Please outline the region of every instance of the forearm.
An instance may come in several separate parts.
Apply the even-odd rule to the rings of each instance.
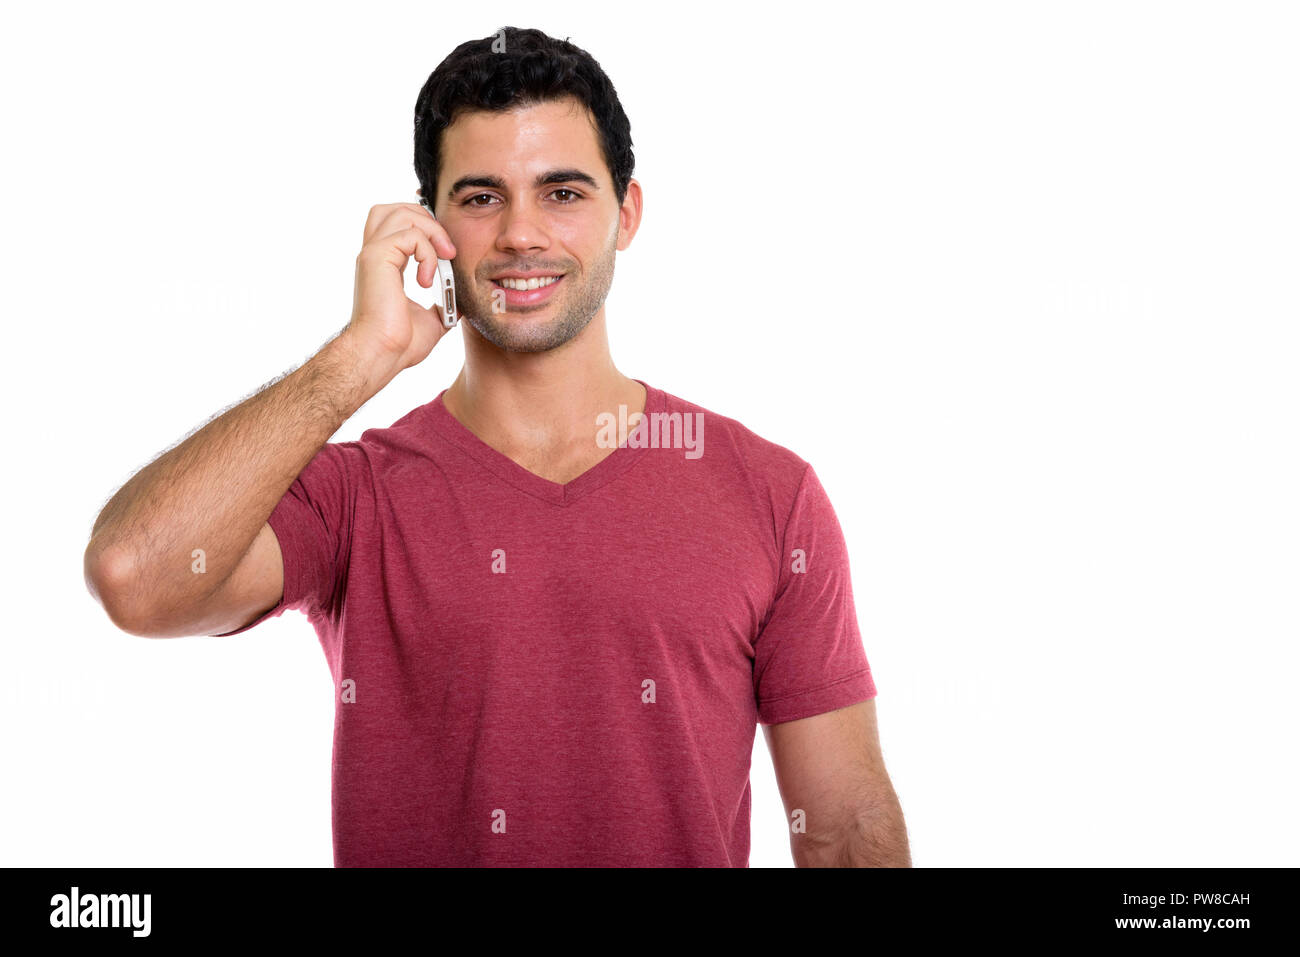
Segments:
[[[846,823],[829,831],[815,834],[793,834],[791,840],[791,849],[796,867],[912,867],[910,851],[902,809],[893,791],[877,799],[866,803],[850,816]]]
[[[142,469],[113,496],[95,522],[85,556],[86,582],[104,602],[104,591],[112,588],[115,605],[144,613],[187,607],[212,595],[234,569],[293,480],[342,423],[392,378],[379,357],[364,354],[345,331],[331,340],[304,365],[223,414]],[[205,574],[194,574],[195,549],[202,549]]]

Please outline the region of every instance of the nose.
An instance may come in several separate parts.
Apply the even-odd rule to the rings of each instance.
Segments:
[[[526,204],[516,204],[509,207],[506,215],[502,218],[500,231],[496,243],[497,249],[504,252],[525,253],[539,251],[549,248],[550,241],[537,211]]]

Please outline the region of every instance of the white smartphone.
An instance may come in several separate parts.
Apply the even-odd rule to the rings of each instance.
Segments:
[[[458,324],[458,315],[456,307],[455,284],[451,261],[439,258],[437,262],[437,285],[440,290],[443,321],[444,326],[449,330]],[[431,217],[435,219],[432,209],[422,197],[420,201]]]

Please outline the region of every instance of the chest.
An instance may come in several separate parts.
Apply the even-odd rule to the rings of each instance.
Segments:
[[[456,665],[472,654],[479,660],[508,659],[526,649],[555,649],[561,659],[586,661],[629,653],[656,658],[659,665],[692,661],[707,668],[747,666],[752,660],[754,642],[770,604],[777,577],[774,551],[760,522],[716,499],[705,509],[696,501],[669,509],[658,499],[639,508],[623,500],[617,508],[594,501],[560,509],[545,503],[495,508],[422,508],[419,503],[397,503],[355,534],[347,597],[350,614],[381,620],[399,644]]]

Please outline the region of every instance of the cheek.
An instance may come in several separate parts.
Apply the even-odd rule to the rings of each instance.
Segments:
[[[603,216],[584,217],[582,221],[569,221],[553,224],[550,236],[557,245],[566,249],[578,251],[583,258],[589,261],[605,254],[610,247],[617,242],[619,227],[619,216],[608,220]]]

